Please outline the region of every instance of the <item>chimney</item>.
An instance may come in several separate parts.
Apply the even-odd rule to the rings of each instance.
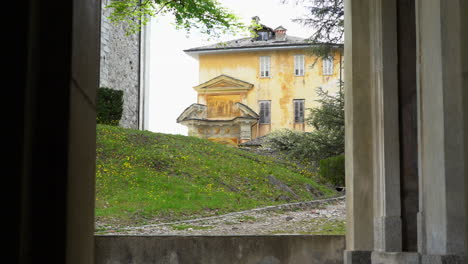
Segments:
[[[286,40],[286,31],[287,31],[284,27],[280,26],[278,27],[274,30],[275,34],[275,38],[276,40],[280,40],[282,41]]]
[[[252,17],[252,21],[255,21],[256,24],[259,24],[260,20],[261,19],[257,16],[253,16],[255,17]]]

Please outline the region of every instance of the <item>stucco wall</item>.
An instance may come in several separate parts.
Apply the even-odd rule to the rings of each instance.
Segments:
[[[121,127],[138,129],[139,123],[139,100],[140,78],[140,33],[127,36],[125,29],[125,24],[113,24],[109,21],[108,17],[112,10],[104,7],[109,4],[109,0],[102,0],[101,38],[100,81],[100,87],[107,87],[112,89],[124,91],[124,101],[122,117],[120,123]]]
[[[123,263],[134,264],[184,264],[188,263],[193,264],[289,264],[309,263],[314,264],[334,264],[343,263],[343,251],[345,247],[345,240],[343,236],[280,235],[272,236],[95,236],[95,264]]]
[[[293,99],[305,99],[305,108],[318,107],[316,91],[316,87],[325,86],[332,93],[336,93],[338,81],[340,76],[339,61],[340,57],[338,53],[334,55],[334,75],[326,76],[322,75],[322,59],[318,60],[314,67],[311,66],[316,60],[316,58],[308,55],[306,50],[295,49],[297,50],[280,50],[252,52],[242,52],[219,54],[203,54],[199,56],[199,82],[204,83],[220,75],[224,74],[249,83],[254,84],[254,88],[247,93],[247,97],[243,102],[258,113],[259,109],[258,100],[271,100],[271,130],[282,128],[294,129],[294,118]],[[271,56],[271,77],[262,79],[259,75],[259,56]],[[294,76],[294,55],[305,55],[305,76]],[[305,131],[311,131],[312,127],[306,126]]]

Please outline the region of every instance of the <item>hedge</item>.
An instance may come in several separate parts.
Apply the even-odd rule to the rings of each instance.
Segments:
[[[97,96],[97,123],[99,124],[114,125],[118,125],[122,116],[123,108],[123,91],[115,90],[106,87],[102,87],[98,89]]]
[[[320,160],[319,165],[319,175],[324,179],[332,184],[336,186],[343,187],[345,186],[345,158],[344,154],[336,156]]]

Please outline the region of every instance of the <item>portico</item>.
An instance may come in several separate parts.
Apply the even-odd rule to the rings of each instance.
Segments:
[[[466,252],[466,189],[468,147],[466,128],[468,117],[468,99],[467,48],[468,22],[465,15],[468,5],[460,1],[426,0],[360,1],[347,0],[345,6],[345,58],[346,139],[347,227],[347,249],[345,253],[345,263],[464,263]]]

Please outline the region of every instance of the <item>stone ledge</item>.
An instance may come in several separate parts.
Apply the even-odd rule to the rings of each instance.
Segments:
[[[371,258],[372,260],[372,264],[397,264],[401,263],[410,264],[417,264],[422,263],[419,261],[421,261],[419,253],[415,252],[385,252],[373,251],[372,254]]]
[[[453,255],[423,255],[422,258],[422,264],[461,264],[465,263],[465,259],[463,256]]]
[[[95,264],[118,263],[143,263],[166,264],[201,263],[238,264],[293,264],[308,263],[339,264],[343,263],[343,252],[345,245],[345,236],[318,235],[274,235],[270,236],[95,236]]]

